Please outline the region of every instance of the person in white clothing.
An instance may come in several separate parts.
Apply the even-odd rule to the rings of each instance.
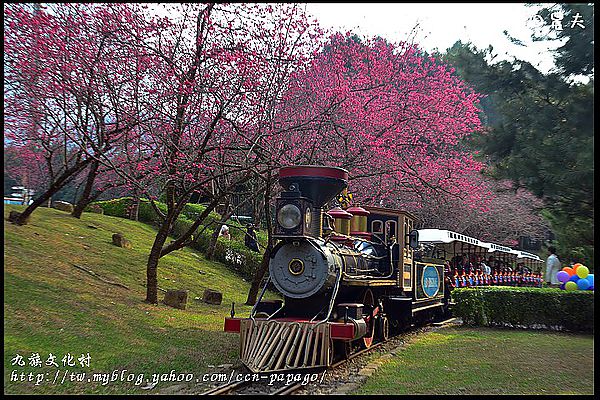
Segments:
[[[221,236],[228,240],[231,240],[229,229],[227,225],[222,225],[219,235],[221,238]]]
[[[548,249],[550,254],[547,260],[546,275],[546,280],[549,284],[558,285],[561,283],[557,278],[557,274],[561,269],[561,263],[556,253],[556,248],[551,245]]]

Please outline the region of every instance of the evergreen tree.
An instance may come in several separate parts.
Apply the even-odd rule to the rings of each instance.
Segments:
[[[479,50],[468,44],[458,42],[441,57],[456,68],[457,74],[472,85],[477,91],[487,95],[481,102],[484,123],[488,128],[473,141],[473,146],[483,152],[492,165],[486,172],[499,179],[511,179],[517,187],[526,188],[545,201],[544,216],[549,220],[556,235],[556,243],[563,258],[593,264],[593,78],[587,84],[568,80],[567,72],[543,74],[530,64],[520,60],[490,63],[493,59],[493,49]],[[580,63],[577,72],[585,71],[584,63]],[[558,53],[563,57],[572,50]],[[589,61],[593,70],[593,59]]]

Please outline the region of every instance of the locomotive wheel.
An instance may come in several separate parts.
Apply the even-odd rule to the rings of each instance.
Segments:
[[[385,316],[380,316],[377,320],[377,329],[376,336],[379,340],[383,341],[387,341],[389,337],[390,327],[389,321],[387,317]]]
[[[362,343],[365,348],[370,348],[373,343],[375,327],[375,318],[371,317],[367,325],[367,331],[365,335],[362,339]],[[367,308],[372,310],[375,306],[375,300],[372,291],[369,289],[367,289],[364,294],[363,299],[363,305],[368,306]]]

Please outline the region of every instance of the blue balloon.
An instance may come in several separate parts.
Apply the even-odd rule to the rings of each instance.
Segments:
[[[560,286],[560,288],[561,290],[565,290],[565,286],[566,282],[563,282]]]
[[[587,279],[579,279],[577,282],[578,289],[581,290],[585,290],[589,288],[590,286],[589,281],[588,283]]]
[[[576,282],[580,280],[581,279],[578,275],[574,274],[569,280],[570,281]]]
[[[588,276],[584,279],[587,279],[590,284],[591,287],[595,286],[594,285],[594,274],[588,274]]]

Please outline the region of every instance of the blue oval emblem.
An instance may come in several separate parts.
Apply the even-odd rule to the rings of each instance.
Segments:
[[[423,291],[427,297],[433,297],[438,293],[439,289],[439,284],[440,278],[437,269],[433,266],[426,266],[423,270],[422,281],[422,285]]]

